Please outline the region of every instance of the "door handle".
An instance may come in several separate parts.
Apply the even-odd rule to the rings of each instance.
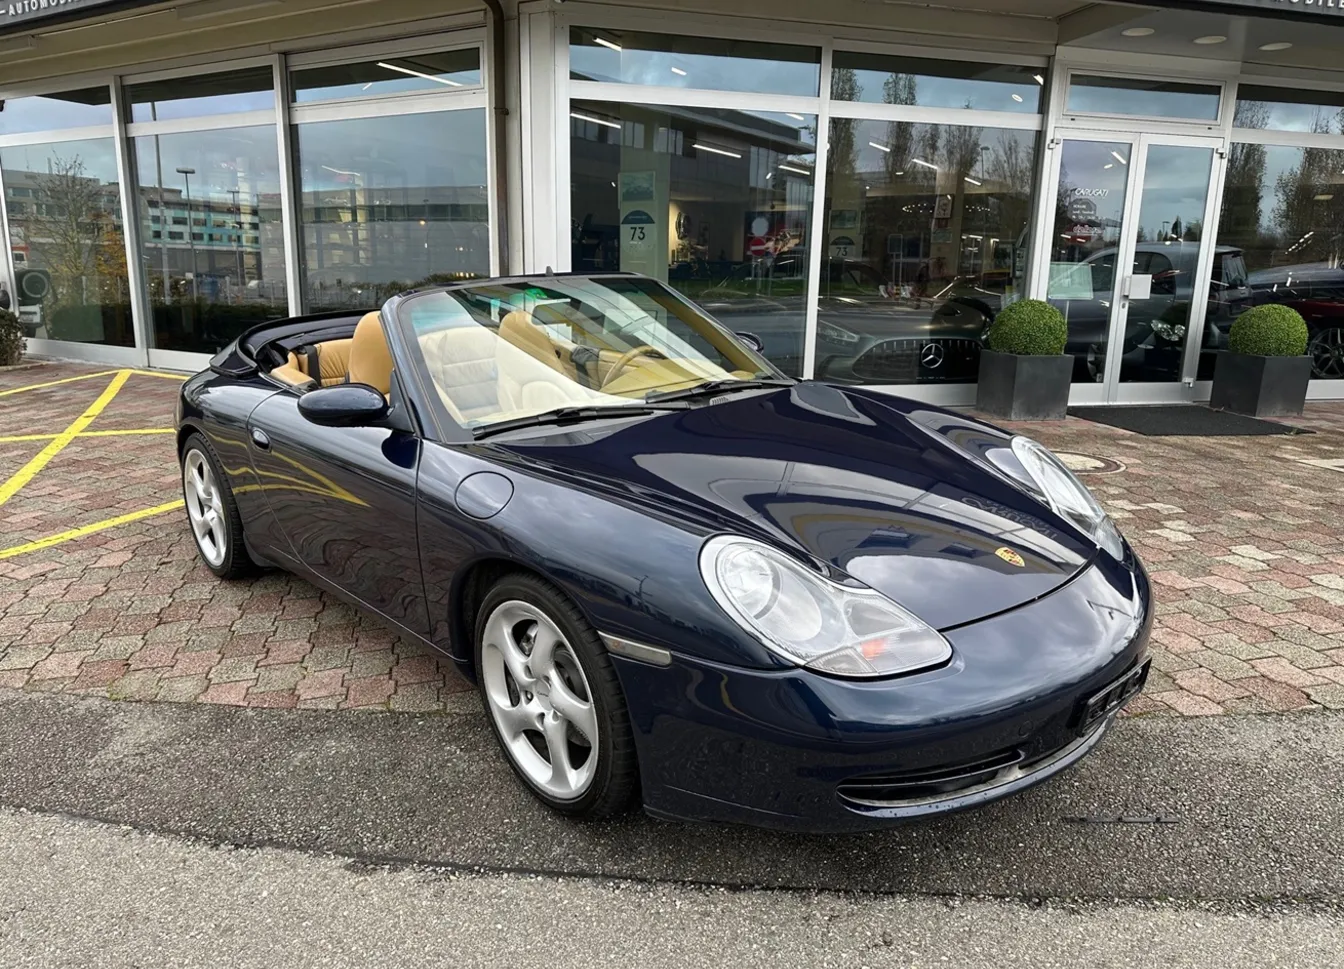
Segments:
[[[270,448],[270,440],[264,431],[254,427],[251,431],[251,438],[253,443],[259,450],[268,451]]]

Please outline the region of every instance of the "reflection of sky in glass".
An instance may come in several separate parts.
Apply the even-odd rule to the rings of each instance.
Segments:
[[[1214,120],[1218,115],[1220,96],[1218,88],[1170,82],[1156,82],[1118,78],[1102,78],[1073,75],[1065,110],[1072,112]]]
[[[484,108],[458,111],[306,123],[295,126],[296,164],[303,221],[301,232],[306,299],[311,306],[364,306],[376,297],[362,287],[400,280],[404,286],[435,273],[489,274],[486,124]]]
[[[575,79],[676,87],[809,96],[818,95],[820,54],[816,49],[772,44],[738,43],[665,35],[602,31],[596,36],[623,49],[616,50],[595,41],[593,32],[574,27],[570,47],[571,77]],[[676,46],[688,48],[685,53],[666,49]],[[696,52],[696,47],[715,52]]]
[[[941,61],[838,52],[832,85],[832,96],[838,99],[874,103],[896,103],[932,107],[964,108],[1029,114],[1038,112],[1042,87],[1043,68]]]
[[[275,106],[271,68],[265,67],[190,78],[179,78],[128,86],[127,93],[132,105],[132,120],[136,122],[175,119],[261,110],[273,110]]]
[[[138,163],[139,180],[142,187],[156,189],[161,184],[165,189],[185,192],[189,176],[192,198],[233,203],[233,189],[242,189],[244,200],[263,195],[279,196],[279,168],[275,129],[272,125],[255,127],[154,136],[141,136],[133,139]],[[179,167],[196,169],[188,176],[178,172]]]
[[[110,93],[106,87],[62,94],[17,98],[0,102],[0,134],[13,134],[112,123]]]
[[[1328,133],[1344,133],[1344,95],[1321,91],[1297,91],[1293,89],[1259,87],[1244,85],[1238,89],[1238,100],[1234,120],[1234,127],[1289,131]]]
[[[1207,197],[1213,149],[1162,145],[1152,145],[1148,150],[1139,215],[1139,228],[1143,241],[1159,240],[1173,230],[1177,220],[1186,229],[1203,219]]]
[[[1087,253],[1118,242],[1125,201],[1131,148],[1130,144],[1066,140],[1062,147],[1060,184],[1056,215],[1056,227],[1065,237],[1054,240],[1057,246],[1087,246],[1085,250],[1072,250],[1077,259],[1085,258]],[[1089,239],[1085,233],[1075,234],[1074,229],[1079,223],[1100,231]]]
[[[67,163],[77,160],[83,167],[83,175],[109,184],[118,182],[118,175],[113,141],[109,138],[7,147],[0,149],[0,164],[7,179],[24,172],[47,174],[50,162]],[[6,185],[12,191],[15,185]]]
[[[317,191],[371,188],[419,189],[429,187],[480,187],[486,184],[484,109],[300,124],[295,128],[300,172],[300,191],[305,194]],[[412,201],[419,203],[424,195],[419,195]]]
[[[291,75],[295,101],[299,103],[356,97],[367,97],[419,91],[440,93],[463,87],[480,85],[479,50],[473,49],[398,58],[388,56],[376,61],[336,65],[326,65],[293,71]]]

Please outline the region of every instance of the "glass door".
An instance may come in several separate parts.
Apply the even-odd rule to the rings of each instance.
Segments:
[[[1212,191],[1220,139],[1082,132],[1062,137],[1058,145],[1055,198],[1045,273],[1046,298],[1064,313],[1070,331],[1066,351],[1074,357],[1075,402],[1094,402],[1191,400],[1200,349],[1215,349],[1236,306],[1220,287],[1217,307],[1210,304],[1210,278],[1217,275],[1211,235],[1205,231],[1213,212]]]

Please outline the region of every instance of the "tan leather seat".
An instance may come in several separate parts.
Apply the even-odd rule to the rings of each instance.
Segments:
[[[504,316],[500,323],[499,338],[523,351],[552,369],[573,378],[576,374],[576,367],[564,360],[562,350],[535,321],[531,314],[523,310],[514,310]]]
[[[314,373],[311,358],[312,354],[290,352],[288,365],[317,380],[323,387],[346,382],[349,369],[349,362],[353,338],[323,341],[315,345],[319,373]]]
[[[373,311],[361,318],[352,337],[349,352],[349,382],[366,384],[375,388],[385,395],[389,394],[393,363],[379,312]]]
[[[269,371],[270,376],[295,387],[304,387],[312,384],[312,379],[295,362],[295,355],[291,353],[289,363],[273,368]]]
[[[496,362],[496,348],[500,341],[494,332],[473,322],[432,332],[419,336],[419,342],[428,370],[448,410],[457,421],[465,422],[511,409],[511,402],[500,399],[498,373]]]

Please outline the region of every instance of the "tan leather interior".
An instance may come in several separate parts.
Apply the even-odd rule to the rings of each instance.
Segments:
[[[307,374],[294,363],[295,355],[290,353],[290,363],[272,368],[269,372],[270,376],[296,387],[301,387],[309,384],[313,381]]]
[[[553,369],[574,379],[578,370],[560,346],[547,335],[546,331],[537,325],[532,315],[524,310],[515,310],[505,315],[500,323],[499,338],[517,347]]]
[[[375,311],[366,314],[358,323],[352,339],[349,354],[349,382],[370,385],[385,395],[389,393],[393,363],[379,313]]]
[[[537,355],[535,343],[524,349],[514,342],[502,339],[493,331],[473,323],[427,333],[419,341],[427,367],[445,406],[456,420],[465,423],[516,411],[528,412],[580,402],[598,394],[586,390],[563,372],[555,356]]]
[[[319,374],[314,374],[310,354],[290,352],[288,364],[310,377],[316,378],[323,387],[345,382],[349,369],[349,361],[353,339],[347,338],[320,342],[316,344]]]

